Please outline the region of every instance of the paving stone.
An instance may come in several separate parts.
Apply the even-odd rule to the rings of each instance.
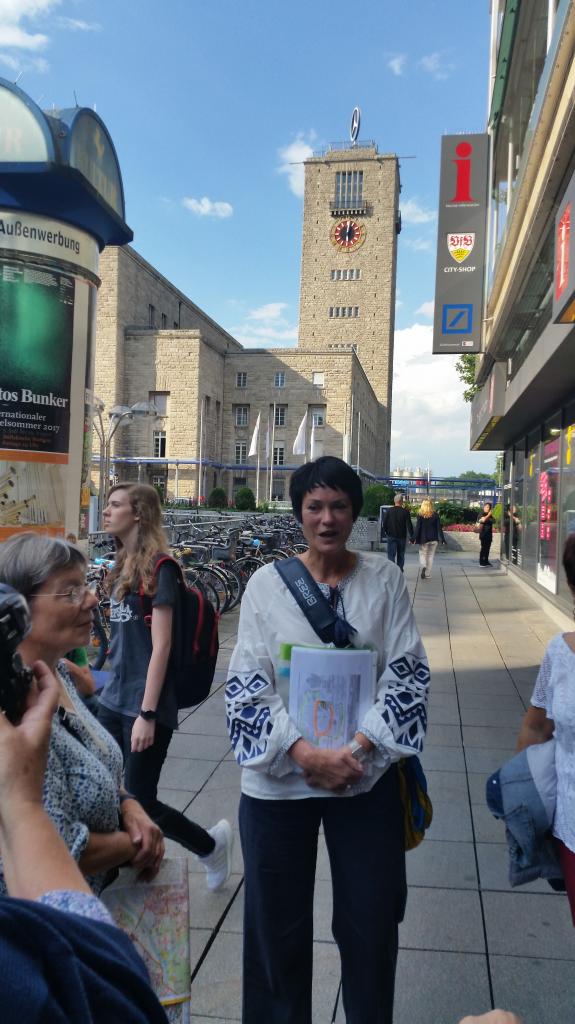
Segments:
[[[194,790],[199,791],[217,767],[218,761],[203,760],[170,756],[166,761],[162,770],[160,782],[163,787],[170,789]]]
[[[467,777],[471,801],[472,805],[485,803],[486,784],[492,772],[488,771],[484,772],[473,772],[469,771]]]
[[[471,810],[472,814],[475,838],[477,843],[491,843],[506,846],[505,827],[503,822],[495,818],[489,809],[486,803],[481,804],[472,804]]]
[[[486,709],[494,717],[497,710],[516,710],[520,716],[523,711],[523,704],[517,692],[511,693],[498,694],[496,702],[492,693],[485,693],[480,690],[473,690],[461,689],[458,693],[459,704],[463,712],[466,709]]]
[[[461,730],[459,724],[445,724],[441,725],[437,724],[433,724],[428,727],[425,742],[425,748],[427,751],[431,747],[462,747]]]
[[[455,701],[454,706],[437,706],[436,704],[430,705],[428,713],[428,729],[426,739],[426,745],[430,742],[429,734],[431,727],[446,725],[449,726],[457,726],[459,730],[459,743],[461,743],[461,735],[459,727],[460,723],[460,715]]]
[[[427,835],[431,838],[438,841],[444,840],[454,842],[471,842],[473,838],[470,808],[468,799],[460,800],[437,800],[432,798],[433,808],[433,820]]]
[[[517,739],[519,722],[517,726],[506,726],[492,725],[488,727],[468,726],[463,726],[463,741],[465,748],[493,748],[514,749]],[[498,715],[494,708],[494,716],[498,721]]]
[[[236,933],[220,931],[214,941],[192,984],[191,995],[191,1008],[196,1016],[203,1016],[221,1018],[225,1020],[241,1020],[241,1009],[242,993],[241,986],[242,964],[242,936]]]
[[[230,878],[225,888],[216,892],[212,892],[207,889],[203,869],[201,874],[197,872],[190,872],[189,877],[190,912],[190,926],[195,929],[208,929],[211,933],[225,914],[226,922],[243,896],[243,875],[234,873]]]
[[[509,893],[497,892],[483,892],[483,902],[489,952],[495,954],[544,958],[557,958],[575,960],[575,943],[573,939],[573,927],[567,899],[565,895],[559,898],[550,891],[550,895],[523,893],[517,891]]]
[[[425,839],[416,849],[408,852],[406,859],[408,886],[416,886],[461,889],[477,889],[478,883],[473,842],[450,842],[431,839],[431,829]]]
[[[461,772],[465,770],[465,764],[463,756],[463,750],[459,747],[431,746],[425,748],[421,759],[425,771],[431,770]]]
[[[213,761],[225,757],[230,748],[228,736],[208,735],[202,732],[197,734],[186,732],[174,733],[170,745],[170,755],[176,757],[188,757]]]
[[[409,891],[405,919],[400,928],[400,944],[402,948],[484,953],[485,949],[479,896],[477,892],[434,888],[414,888]]]
[[[501,747],[490,748],[473,747],[465,749],[465,758],[468,772],[483,772],[492,773],[499,769],[503,763],[513,757],[516,751],[514,747],[505,748]]]
[[[523,706],[519,701],[512,707],[501,707],[498,703],[495,708],[492,697],[487,706],[480,708],[462,706],[460,710],[461,723],[465,726],[471,726],[492,727],[495,719],[498,726],[507,726],[515,729],[517,735],[524,712]]]
[[[396,981],[394,1024],[454,1024],[468,1014],[479,1014],[491,1009],[488,977],[485,956],[452,952],[439,952],[401,949],[399,953]],[[343,1024],[343,1016],[336,1019]]]
[[[190,928],[190,959],[191,973],[193,974],[197,965],[204,953],[206,947],[213,933],[211,929],[205,928]]]
[[[514,956],[491,956],[490,963],[495,1005],[511,1009],[528,1024],[571,1024],[574,1018],[575,996],[575,973],[572,962],[560,959],[553,960]]]
[[[179,726],[179,734],[196,734],[208,736],[227,737],[228,735],[224,711],[210,712],[199,711],[188,716]]]
[[[433,803],[440,801],[444,802],[455,801],[465,802],[468,797],[468,792],[467,777],[465,772],[456,772],[433,770],[426,769],[426,777],[430,796]]]

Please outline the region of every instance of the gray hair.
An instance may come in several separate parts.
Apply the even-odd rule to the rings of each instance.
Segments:
[[[404,495],[401,493],[396,493],[394,496],[394,504],[400,504],[404,499]]]
[[[80,550],[64,540],[28,532],[12,536],[0,545],[0,581],[10,586],[27,598],[42,586],[54,574],[67,568],[86,567],[86,558]]]

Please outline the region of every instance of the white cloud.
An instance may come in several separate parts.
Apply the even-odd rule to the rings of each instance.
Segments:
[[[297,344],[298,327],[284,313],[289,309],[288,304],[283,302],[270,302],[247,312],[244,322],[238,326],[231,328],[230,333],[247,348],[259,347],[293,347]]]
[[[443,60],[441,52],[435,52],[421,58],[419,64],[422,69],[436,79],[441,80],[447,79],[455,69],[455,64]]]
[[[412,239],[406,239],[406,246],[417,252],[427,252],[432,250],[432,244],[431,240],[419,237]]]
[[[470,406],[462,398],[463,386],[455,369],[456,355],[432,355],[432,325],[415,323],[411,326],[395,332],[394,353],[392,430],[392,467],[398,464],[414,467],[429,464],[435,475],[447,475],[473,468],[479,470],[492,468],[495,453],[469,453]]]
[[[314,154],[311,143],[316,139],[315,131],[309,131],[307,135],[307,142],[304,133],[299,133],[294,141],[285,147],[278,150],[278,154],[280,161],[278,172],[287,176],[289,187],[292,193],[301,198],[304,194],[304,169],[303,162]]]
[[[195,214],[202,217],[207,216],[223,219],[232,216],[233,212],[233,207],[230,203],[223,201],[213,201],[205,196],[199,199],[184,197],[181,204]]]
[[[434,313],[434,301],[426,301],[421,304],[415,311],[415,315],[421,314],[422,315],[433,319]]]
[[[0,0],[0,46],[15,49],[21,49],[35,52],[44,48],[48,45],[49,39],[44,33],[34,31],[32,27],[23,23],[31,22],[48,14],[60,4],[61,0]]]
[[[402,222],[408,224],[415,224],[430,223],[436,220],[437,212],[434,210],[427,209],[421,205],[415,197],[400,202]]]
[[[396,76],[401,76],[407,60],[406,54],[395,54],[388,59],[387,65]]]
[[[78,19],[62,16],[57,19],[57,23],[58,27],[71,31],[92,32],[96,32],[100,31],[102,26],[98,23],[94,22],[88,22]]]

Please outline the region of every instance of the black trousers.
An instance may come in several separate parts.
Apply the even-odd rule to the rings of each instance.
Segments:
[[[403,917],[406,899],[405,860],[403,825],[396,770],[393,766],[368,794],[351,797],[322,797],[281,801],[241,797],[239,816],[245,875],[243,1024],[312,1024],[313,902],[318,834],[322,822],[331,865],[333,893],[332,931],[340,952],[342,968],[342,995],[347,1024],[392,1024],[395,975],[398,945],[398,925]]]
[[[113,737],[121,748],[124,759],[124,779],[126,790],[140,802],[148,814],[162,830],[166,837],[175,841],[201,857],[213,852],[215,842],[208,832],[183,814],[158,800],[157,791],[162,767],[166,758],[173,731],[157,722],[154,744],[142,752],[131,753],[131,732],[134,721],[132,717],[118,713],[100,705],[98,719],[101,724]]]
[[[480,535],[480,552],[479,563],[484,565],[488,564],[490,548],[492,543],[492,532],[490,531],[484,535]]]

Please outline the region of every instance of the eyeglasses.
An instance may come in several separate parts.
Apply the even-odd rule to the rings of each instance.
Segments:
[[[80,606],[84,601],[87,595],[91,595],[97,592],[97,582],[93,581],[85,585],[72,587],[69,591],[63,593],[35,594],[30,596],[29,600],[41,598],[60,598],[64,599],[69,603],[73,605]]]

